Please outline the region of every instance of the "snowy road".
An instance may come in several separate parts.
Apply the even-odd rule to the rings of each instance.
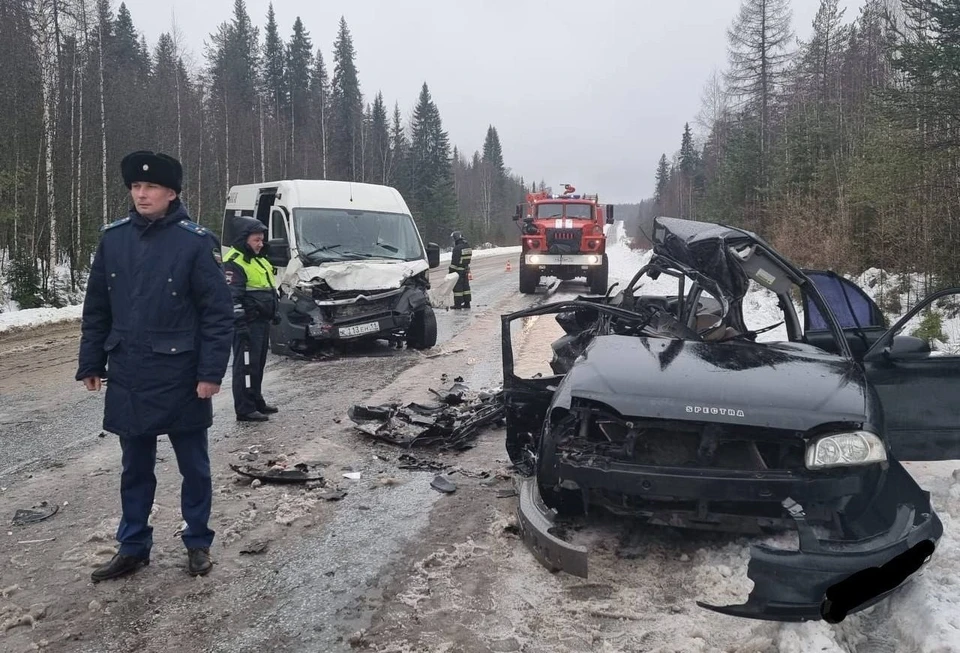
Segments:
[[[516,498],[498,494],[512,487],[501,431],[487,432],[474,450],[443,458],[463,470],[450,476],[460,486],[454,495],[441,495],[428,487],[434,474],[397,469],[398,449],[364,440],[344,417],[350,404],[431,399],[426,388],[442,386],[441,375],[462,375],[474,388],[500,383],[500,315],[546,299],[518,295],[515,255],[512,274],[504,272],[505,257],[495,254],[474,262],[474,311],[441,313],[439,357],[429,358],[413,352],[316,362],[270,359],[265,386],[283,411],[266,426],[233,423],[228,389],[217,398],[211,453],[215,471],[215,571],[207,578],[188,580],[179,539],[178,475],[169,443],[161,443],[154,557],[150,566],[129,579],[93,586],[88,582],[91,566],[110,557],[117,517],[118,451],[113,437],[98,438],[102,397],[83,392],[72,379],[76,348],[75,325],[45,329],[42,337],[0,338],[0,503],[6,527],[0,532],[0,650],[5,651],[299,651],[520,651],[885,652],[960,651],[960,548],[956,532],[960,511],[960,462],[910,466],[922,485],[930,490],[947,532],[926,576],[890,601],[834,627],[823,623],[792,625],[741,620],[700,610],[693,601],[740,601],[750,588],[745,573],[748,539],[637,527],[613,521],[591,523],[583,533],[594,550],[588,582],[541,568],[514,533]],[[252,448],[264,455],[284,455],[323,463],[325,478],[348,493],[341,502],[324,502],[317,493],[297,486],[247,486],[227,467]],[[47,522],[21,527],[8,526],[13,511],[46,501],[62,506]],[[556,326],[543,319],[520,340],[521,364],[536,365],[541,353],[537,348]],[[632,276],[643,256],[617,246],[612,250],[611,280]],[[570,298],[584,286],[564,283],[550,299]],[[764,323],[769,305],[753,296],[754,319]],[[268,543],[262,554],[240,553],[257,541]],[[346,470],[361,471],[360,481],[343,478]]]

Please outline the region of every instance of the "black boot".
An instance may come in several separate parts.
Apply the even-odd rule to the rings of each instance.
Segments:
[[[268,417],[259,411],[255,411],[245,415],[237,415],[237,421],[246,422],[261,422],[268,421]]]
[[[105,580],[116,578],[132,573],[141,567],[149,564],[149,558],[143,558],[117,553],[109,562],[97,568],[91,575],[92,581],[96,583]]]
[[[277,407],[264,403],[258,407],[258,412],[266,415],[278,413],[280,411]]]
[[[213,565],[208,548],[196,548],[192,549],[188,549],[188,574],[195,576],[206,575],[211,570]]]

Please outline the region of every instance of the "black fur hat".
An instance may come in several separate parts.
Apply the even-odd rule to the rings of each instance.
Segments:
[[[136,151],[125,156],[121,163],[121,169],[124,182],[128,189],[136,182],[143,182],[154,183],[174,190],[178,195],[181,191],[182,181],[182,166],[178,160],[168,155],[149,151]]]

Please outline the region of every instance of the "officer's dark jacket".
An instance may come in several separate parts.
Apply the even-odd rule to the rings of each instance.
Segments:
[[[472,257],[472,250],[467,240],[462,237],[455,242],[451,257],[451,262],[450,269],[454,271],[461,272],[469,271],[469,268]]]
[[[152,223],[132,210],[129,216],[105,227],[93,261],[82,314],[82,332],[77,380],[108,374],[103,428],[124,437],[157,435],[176,431],[206,428],[212,424],[212,400],[197,397],[197,382],[221,383],[228,364],[233,336],[232,302],[220,263],[220,245],[214,234],[190,221],[186,211],[177,199],[167,216]]]
[[[237,325],[241,326],[252,320],[272,320],[278,311],[278,293],[274,287],[260,289],[251,287],[242,263],[253,266],[260,266],[265,272],[268,268],[272,276],[273,266],[264,256],[257,256],[250,248],[246,241],[252,230],[242,228],[231,247],[242,255],[243,261],[236,260],[229,254],[224,260],[224,269],[233,300],[234,314]],[[250,222],[256,219],[250,218]]]

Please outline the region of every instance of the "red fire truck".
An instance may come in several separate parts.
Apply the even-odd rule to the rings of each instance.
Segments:
[[[584,277],[593,294],[605,294],[608,287],[609,264],[606,252],[605,224],[613,224],[613,205],[599,205],[597,195],[576,194],[573,186],[564,184],[564,194],[558,195],[547,192],[528,193],[524,204],[518,204],[514,218],[520,225],[522,250],[519,269],[519,290],[525,294],[534,293],[542,276],[552,276],[564,281]]]

